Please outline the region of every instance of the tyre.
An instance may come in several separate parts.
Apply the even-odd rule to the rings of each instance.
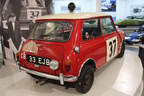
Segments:
[[[119,58],[123,57],[123,56],[125,52],[125,42],[123,41],[120,53],[118,54],[117,58]]]
[[[78,79],[78,80],[75,85],[76,90],[81,93],[87,93],[90,89],[92,86],[94,79],[94,68],[93,67],[89,65],[85,65],[82,69],[81,73]]]

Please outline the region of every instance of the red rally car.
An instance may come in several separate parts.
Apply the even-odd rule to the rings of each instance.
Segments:
[[[64,82],[75,82],[75,87],[79,92],[84,93],[88,92],[93,84],[94,76],[94,71],[98,69],[111,60],[116,57],[123,57],[125,49],[124,36],[124,32],[116,29],[116,28],[111,16],[101,13],[71,13],[69,14],[59,14],[44,16],[37,18],[35,22],[36,22],[29,37],[23,44],[21,48],[20,52],[18,52],[18,59],[19,65],[21,70],[23,70],[32,76],[38,76],[46,78],[55,80],[59,80],[61,85],[64,85]]]

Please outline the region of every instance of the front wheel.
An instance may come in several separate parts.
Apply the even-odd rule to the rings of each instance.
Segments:
[[[123,41],[121,48],[121,50],[117,57],[118,58],[124,57],[123,56],[125,52],[125,42]]]
[[[78,80],[75,85],[76,90],[81,93],[87,93],[90,89],[92,86],[94,79],[94,68],[93,67],[89,65],[85,65],[82,69],[80,76]]]

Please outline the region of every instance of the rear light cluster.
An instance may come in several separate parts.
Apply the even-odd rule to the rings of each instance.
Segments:
[[[16,55],[16,61],[19,61],[19,54],[21,53],[17,52]]]
[[[16,61],[19,61],[20,58],[25,59],[26,59],[26,55],[25,52],[22,52],[20,56],[20,52],[17,52],[16,55]]]
[[[22,52],[20,56],[20,58],[25,59],[26,59],[26,53],[24,52]]]
[[[71,67],[71,61],[70,60],[66,60],[65,63],[65,71],[68,72],[70,71]]]

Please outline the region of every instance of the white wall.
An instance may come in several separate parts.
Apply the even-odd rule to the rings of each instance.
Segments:
[[[132,6],[134,6],[139,5],[137,6],[143,5],[144,7],[144,0],[117,0],[117,10],[116,14],[117,20],[123,19],[127,17],[128,16],[134,15],[132,13]],[[143,13],[143,15],[144,15],[144,14]]]
[[[100,12],[101,10],[101,0],[53,0],[54,6],[54,13],[67,13],[69,12],[68,9],[66,9],[68,5],[70,2],[74,2],[79,9],[78,9],[74,12]],[[104,12],[111,15],[114,17],[116,17],[116,20],[120,20],[126,18],[128,16],[132,15],[132,6],[135,5],[144,5],[144,0],[116,0],[116,12]],[[62,10],[62,6],[65,7],[65,10]]]
[[[116,6],[117,4],[116,11],[116,19],[118,20],[126,18],[129,13],[128,10],[129,10],[128,7],[128,3],[127,5],[128,0],[117,0],[116,3],[117,1]]]
[[[74,11],[77,12],[96,12],[96,0],[53,0],[54,6],[54,13],[68,13],[69,12],[67,8],[67,7],[70,2],[74,2],[74,3],[77,5],[75,6],[79,8]]]

